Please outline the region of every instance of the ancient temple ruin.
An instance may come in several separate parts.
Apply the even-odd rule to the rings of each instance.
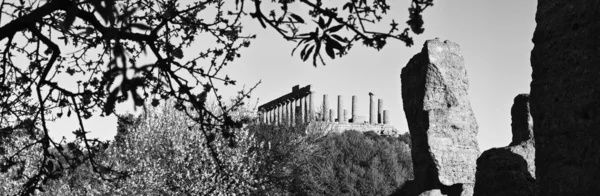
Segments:
[[[272,125],[287,126],[294,126],[298,124],[305,123],[327,122],[332,124],[331,130],[340,131],[348,130],[367,131],[374,131],[383,134],[396,134],[397,132],[395,128],[389,124],[389,112],[383,108],[383,99],[376,100],[372,94],[369,94],[369,117],[358,115],[358,96],[353,95],[351,100],[352,106],[350,115],[343,107],[344,97],[340,95],[337,96],[337,110],[330,107],[328,94],[323,94],[321,103],[317,103],[317,95],[310,85],[301,88],[297,85],[292,88],[292,92],[286,94],[262,105],[258,107],[260,123]]]

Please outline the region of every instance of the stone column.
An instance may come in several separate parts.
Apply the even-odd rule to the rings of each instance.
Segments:
[[[374,96],[371,94],[369,95],[370,99],[370,104],[369,119],[369,123],[372,124],[376,124],[377,122],[376,109]]]
[[[306,109],[305,101],[306,97],[301,97],[298,102],[299,111],[298,114],[298,123],[304,123],[305,121],[305,107]]]
[[[382,124],[383,122],[383,101],[382,99],[378,99],[378,103],[377,118],[377,122],[378,124]]]
[[[279,124],[278,123],[278,107],[276,104],[272,110],[273,116],[273,120],[272,124],[275,125]]]
[[[308,99],[309,104],[308,109],[308,118],[307,118],[309,122],[315,120],[315,101],[316,103],[315,96],[316,92],[315,91],[311,91],[309,95],[309,101]]]
[[[285,122],[286,118],[285,114],[286,116],[286,105],[284,101],[282,104],[281,102],[281,106],[280,108],[281,112],[280,119],[280,123],[281,125],[285,125],[286,124]]]
[[[389,114],[388,110],[383,110],[383,122],[381,123],[385,124],[389,124]]]
[[[279,112],[278,119],[279,117],[278,124],[280,125],[284,125],[284,121],[285,117],[284,114],[285,110],[283,109],[285,109],[285,105],[283,104],[282,103],[279,107]]]
[[[305,116],[304,123],[305,121],[307,123],[311,121],[310,116],[309,108],[309,104],[310,94],[304,97],[304,118]]]
[[[352,122],[355,123],[356,123],[358,108],[358,103],[357,105],[358,99],[356,95],[353,95],[352,98],[351,114]]]
[[[264,113],[264,124],[269,124],[269,111],[267,108]]]
[[[287,100],[289,101],[286,101],[286,119],[287,117],[286,122],[286,124],[289,126],[291,126],[292,118],[291,120],[292,114],[292,108],[291,110],[293,103],[291,100]]]
[[[289,119],[288,115],[289,115],[288,111],[289,107],[288,102],[284,101],[283,103],[282,110],[283,108],[282,121],[282,125],[287,126],[288,124],[288,117]]]
[[[343,114],[343,102],[342,95],[338,95],[338,105],[337,114],[338,122],[342,122],[344,121]]]
[[[278,104],[277,108],[276,111],[277,109],[276,118],[276,123],[277,125],[281,125],[282,119],[281,121],[282,113],[282,105]]]
[[[333,112],[335,111],[333,109],[329,109],[328,114],[328,120],[329,122],[333,122],[335,121]]]
[[[291,101],[290,99],[290,126],[294,126],[296,123],[296,100],[292,99]]]
[[[272,122],[272,111],[273,110],[269,109],[267,111],[267,124],[271,124]]]
[[[264,124],[268,124],[268,110],[265,110],[263,115],[264,119]]]
[[[323,97],[322,119],[323,121],[327,121],[331,120],[327,118],[329,117],[328,111],[329,113],[329,108],[328,95],[326,94],[324,94]]]
[[[275,123],[275,108],[270,108],[269,112],[270,114],[270,119],[269,123],[272,125],[276,124]]]
[[[273,108],[270,108],[270,124],[273,125],[274,125],[276,121],[275,119],[275,115],[276,111],[274,106]]]

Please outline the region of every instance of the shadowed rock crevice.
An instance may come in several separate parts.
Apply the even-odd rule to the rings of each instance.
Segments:
[[[423,50],[412,58],[402,72],[401,76],[403,104],[412,140],[412,147],[411,151],[415,179],[403,188],[405,192],[398,195],[472,195],[472,190],[475,179],[476,160],[479,153],[476,138],[478,127],[468,99],[468,81],[464,61],[459,46],[452,42],[435,39],[425,42]]]

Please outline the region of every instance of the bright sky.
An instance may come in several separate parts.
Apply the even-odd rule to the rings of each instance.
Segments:
[[[290,55],[295,43],[287,42],[272,29],[262,29],[258,21],[244,20],[245,31],[257,34],[257,39],[253,40],[250,48],[242,51],[241,57],[222,71],[238,81],[238,86],[225,92],[234,92],[244,85],[252,86],[259,81],[263,81],[253,94],[253,98],[259,98],[259,105],[290,92],[293,85],[312,85],[317,91],[319,104],[323,93],[328,94],[331,109],[337,105],[337,95],[344,96],[344,107],[350,112],[351,95],[359,95],[360,115],[368,116],[368,93],[372,92],[379,98],[384,99],[384,108],[391,112],[390,122],[401,132],[407,132],[408,128],[402,105],[400,77],[401,69],[406,65],[410,58],[421,50],[425,40],[438,37],[443,40],[449,40],[460,45],[462,50],[470,83],[469,98],[479,125],[478,141],[481,151],[494,147],[507,146],[511,141],[510,114],[513,98],[519,93],[528,93],[531,79],[530,52],[533,47],[531,40],[535,26],[536,1],[530,0],[525,1],[513,0],[502,1],[496,0],[460,0],[450,1],[436,0],[433,7],[428,8],[424,14],[425,33],[414,37],[415,45],[409,49],[400,41],[390,40],[382,51],[355,45],[348,55],[337,60],[325,59],[327,66],[312,67],[312,62],[304,62],[297,56]],[[88,130],[92,131],[91,136],[109,139],[114,136],[116,125],[115,118],[95,119],[85,122]],[[407,20],[410,0],[388,1],[391,5],[392,11],[382,25],[388,25],[394,18],[399,24]],[[52,124],[49,128],[57,130],[56,134],[69,133],[76,128],[66,124],[77,124],[69,119]]]

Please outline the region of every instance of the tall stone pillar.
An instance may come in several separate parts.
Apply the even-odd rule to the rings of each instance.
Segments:
[[[282,124],[285,126],[289,125],[289,111],[288,113],[289,107],[289,102],[284,101],[283,104],[283,114],[282,118],[283,120]]]
[[[287,109],[288,107],[287,102],[284,101],[282,104],[281,110],[282,108],[282,113],[281,120],[282,118],[281,124],[284,126],[288,125],[287,124]]]
[[[326,94],[324,94],[323,97],[322,120],[326,122],[330,121],[329,116],[329,108],[328,95]]]
[[[268,124],[272,124],[273,120],[273,112],[271,108],[269,108],[267,112],[268,112],[267,121],[268,119]]]
[[[278,105],[275,105],[273,109],[273,125],[278,125],[279,108]]]
[[[269,111],[270,110],[266,109],[264,115],[264,122],[265,124],[269,124]]]
[[[269,112],[270,114],[270,122],[268,122],[272,125],[276,124],[275,123],[275,108],[270,108]]]
[[[333,113],[334,111],[333,109],[329,109],[328,114],[328,122],[333,122],[335,121],[334,117],[335,118]]]
[[[358,110],[358,103],[357,105],[358,99],[356,95],[353,95],[352,97],[351,116],[353,123],[356,123]]]
[[[389,111],[387,110],[383,110],[383,122],[381,123],[385,124],[389,124]]]
[[[468,91],[469,83],[463,57],[459,46],[449,41],[442,41],[435,39],[426,41],[421,52],[413,56],[401,73],[401,84],[403,107],[408,124],[412,142],[411,154],[413,163],[414,181],[414,190],[417,194],[443,191],[448,195],[472,196],[475,182],[476,163],[479,153],[477,138],[478,126],[468,98]]]
[[[309,122],[311,121],[310,117],[309,104],[310,96],[311,96],[310,94],[304,97],[304,118],[305,116],[304,122],[308,123]]]
[[[342,122],[344,121],[343,110],[343,102],[342,95],[338,95],[338,103],[337,114],[338,122]]]
[[[295,123],[294,117],[296,117],[296,113],[295,115],[296,109],[295,110],[296,106],[296,101],[292,99],[293,100],[287,101],[290,103],[290,107],[287,109],[291,112],[288,115],[289,119],[290,117],[289,124],[290,126],[294,126],[294,122]]]
[[[279,117],[279,125],[285,125],[285,105],[286,104],[282,103],[281,104],[279,107],[279,111],[280,111],[279,115],[278,119]]]
[[[296,100],[292,99],[291,101],[290,99],[290,126],[294,126],[296,123]]]
[[[277,109],[277,113],[276,118],[277,118],[276,122],[277,120],[277,125],[282,125],[282,115],[283,111],[282,108],[283,108],[281,104],[278,104]]]
[[[288,100],[287,103],[287,108],[286,108],[288,112],[287,117],[288,118],[287,122],[288,126],[292,126],[293,118],[292,119],[293,115],[293,109],[292,111],[293,106],[293,102],[292,100]]]
[[[370,125],[371,124],[375,124],[377,123],[376,106],[375,100],[373,94],[369,94],[370,102],[369,120]]]
[[[315,99],[316,93],[315,91],[311,91],[309,95],[309,101],[308,99],[309,105],[308,110],[309,118],[308,122],[312,121],[315,121],[315,105],[316,101]]]
[[[377,109],[378,107],[377,114],[377,122],[378,124],[382,124],[383,122],[383,101],[382,99],[378,99],[378,105]]]
[[[305,115],[305,107],[306,109],[305,101],[306,97],[301,97],[298,101],[298,108],[299,106],[298,116],[297,118],[299,123],[304,123],[306,118]]]

